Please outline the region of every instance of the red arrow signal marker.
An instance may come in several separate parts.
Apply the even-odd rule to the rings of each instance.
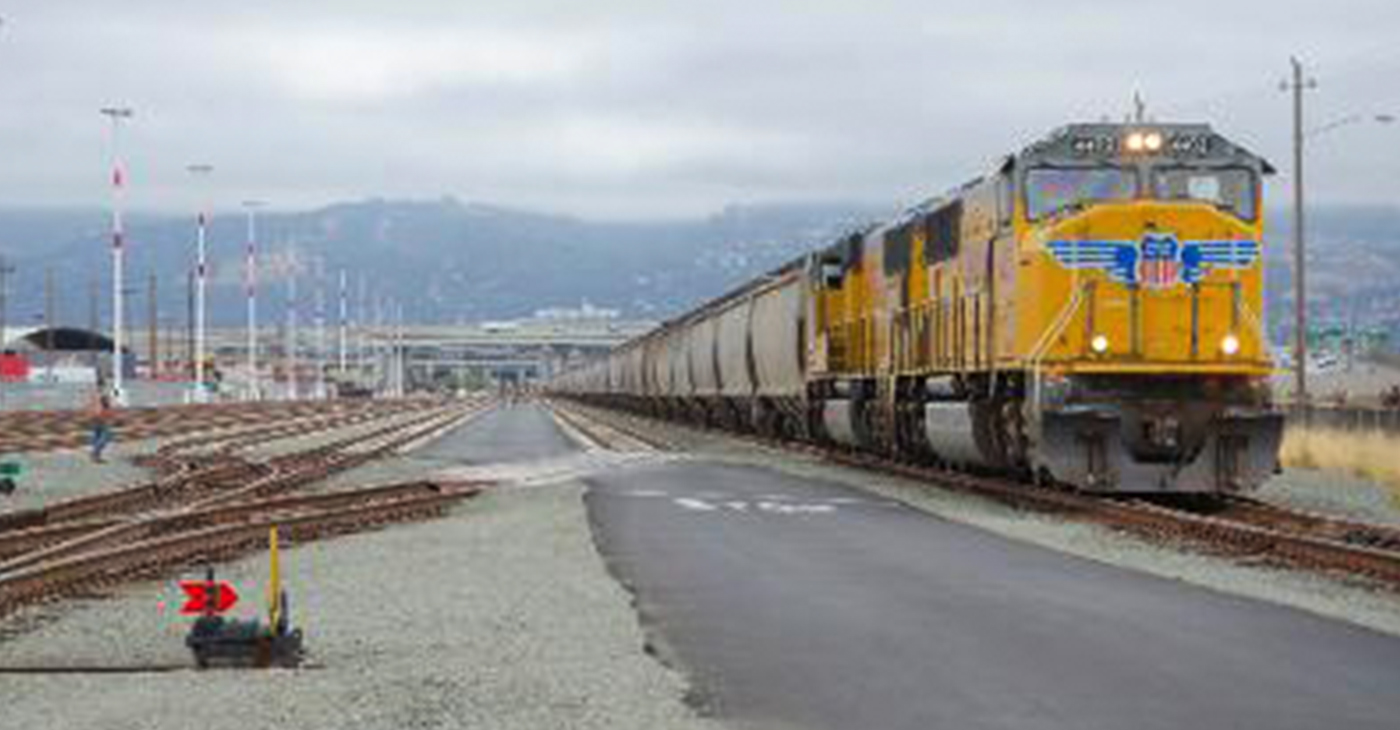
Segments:
[[[211,606],[211,583],[206,580],[182,580],[178,584],[187,596],[187,600],[180,610],[181,615],[221,614],[233,607],[238,602],[238,595],[233,585],[226,581],[218,581],[212,584],[214,599]]]

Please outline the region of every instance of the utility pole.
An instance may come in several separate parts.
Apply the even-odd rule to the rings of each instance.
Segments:
[[[54,282],[54,271],[52,265],[45,268],[44,287],[44,311],[45,333],[45,358],[48,382],[53,382],[54,376],[54,360],[55,342],[54,333],[55,315]]]
[[[288,400],[296,400],[298,396],[297,359],[297,299],[295,262],[290,262],[289,266],[288,281],[287,318],[287,351],[286,355],[288,379]]]
[[[112,205],[111,230],[113,262],[113,344],[112,367],[113,371],[112,402],[117,407],[126,406],[126,395],[123,382],[123,355],[124,339],[122,314],[123,310],[123,294],[124,234],[122,214],[122,199],[124,174],[119,145],[119,134],[121,123],[133,117],[133,109],[125,107],[105,107],[98,111],[110,119],[112,144]]]
[[[148,378],[154,380],[158,370],[159,356],[159,333],[158,328],[159,310],[157,296],[158,284],[156,271],[152,269],[149,273],[148,280],[148,315]]]
[[[340,381],[344,383],[347,376],[347,361],[348,313],[347,288],[347,272],[342,268],[339,273],[339,357],[338,368]]]
[[[97,353],[97,333],[100,327],[99,305],[100,285],[98,278],[94,275],[89,282],[89,338],[88,342],[90,355],[90,363],[96,374],[99,365]]]
[[[4,256],[0,253],[0,350],[7,350],[8,340],[7,330],[8,290],[8,276],[16,271],[15,267],[9,263]],[[5,388],[0,383],[0,408],[5,407]]]
[[[316,370],[316,382],[315,399],[322,400],[326,398],[326,381],[325,377],[326,363],[324,269],[323,260],[318,257],[315,263],[314,275],[315,279],[314,298],[315,311],[314,316],[316,347],[314,362]]]
[[[373,370],[373,381],[376,391],[381,395],[387,396],[389,385],[388,362],[387,351],[383,344],[384,340],[385,306],[384,297],[381,293],[375,295],[375,328],[371,345],[371,362]]]
[[[356,370],[360,383],[368,382],[366,367],[366,327],[368,318],[367,307],[367,279],[362,271],[358,276],[358,292],[355,316],[356,344],[355,350]]]
[[[406,379],[407,355],[404,345],[404,323],[403,304],[399,301],[396,305],[396,336],[395,355],[397,376],[396,381],[396,398],[403,398],[406,393]]]
[[[1305,258],[1304,135],[1304,92],[1317,87],[1316,79],[1305,78],[1302,63],[1296,56],[1290,59],[1292,67],[1292,79],[1284,83],[1283,88],[1293,93],[1294,219],[1293,225],[1294,243],[1295,326],[1294,340],[1295,403],[1301,405],[1307,403],[1307,312]]]
[[[184,373],[192,372],[195,356],[195,272],[191,268],[187,273],[186,341],[185,360],[187,368]]]
[[[16,267],[9,263],[5,256],[0,253],[0,348],[8,344],[7,327],[8,309],[8,277],[16,271]]]
[[[388,365],[388,371],[390,394],[391,398],[398,398],[399,367],[397,301],[391,299],[388,304],[387,325],[389,330]]]
[[[207,261],[206,253],[208,218],[208,205],[202,202],[197,218],[197,249],[196,272],[197,278],[195,328],[195,371],[194,380],[195,388],[193,402],[198,403],[206,402],[207,396],[205,381]],[[213,165],[199,163],[187,165],[187,171],[197,179],[207,177],[213,170]],[[201,196],[205,195],[201,188]]]
[[[173,363],[176,361],[175,347],[175,343],[178,339],[175,332],[176,318],[168,315],[165,319],[165,350],[162,370],[168,373]]]

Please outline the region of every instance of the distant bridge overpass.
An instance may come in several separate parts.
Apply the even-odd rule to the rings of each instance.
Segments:
[[[354,378],[371,382],[383,379],[393,358],[401,358],[412,384],[455,379],[524,380],[543,378],[573,362],[596,357],[654,327],[654,321],[582,321],[524,320],[496,325],[404,325],[400,338],[391,326],[350,327],[347,332],[347,356],[356,372]],[[240,369],[247,360],[248,339],[245,327],[222,327],[209,329],[208,349],[224,369]],[[265,367],[287,362],[290,340],[286,326],[277,324],[258,329],[257,345]],[[189,360],[187,331],[164,331],[156,333],[156,357],[163,360]],[[304,324],[297,329],[296,356],[303,370],[318,360],[317,327]],[[152,348],[148,329],[129,329],[126,346],[139,358],[148,359]],[[329,321],[324,329],[325,361],[332,369],[338,365],[339,328]]]

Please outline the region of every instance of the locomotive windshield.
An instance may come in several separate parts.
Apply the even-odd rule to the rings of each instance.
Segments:
[[[1113,167],[1042,167],[1029,170],[1026,179],[1027,210],[1030,220],[1037,220],[1063,210],[1081,207],[1093,202],[1129,200],[1137,196],[1138,179],[1135,170]]]
[[[1253,220],[1256,215],[1256,192],[1255,177],[1252,171],[1241,168],[1224,168],[1210,169],[1178,167],[1159,169],[1154,174],[1155,197],[1164,200],[1187,200],[1211,203],[1245,220]]]

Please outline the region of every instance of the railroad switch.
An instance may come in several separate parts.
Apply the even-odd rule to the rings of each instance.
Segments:
[[[298,666],[304,655],[302,630],[290,627],[287,593],[279,586],[277,536],[275,526],[270,537],[269,617],[266,626],[257,619],[247,620],[228,619],[219,614],[222,609],[219,598],[220,585],[215,579],[212,565],[207,571],[203,614],[195,621],[185,639],[185,644],[192,650],[197,666],[207,668],[214,665],[257,668]]]

